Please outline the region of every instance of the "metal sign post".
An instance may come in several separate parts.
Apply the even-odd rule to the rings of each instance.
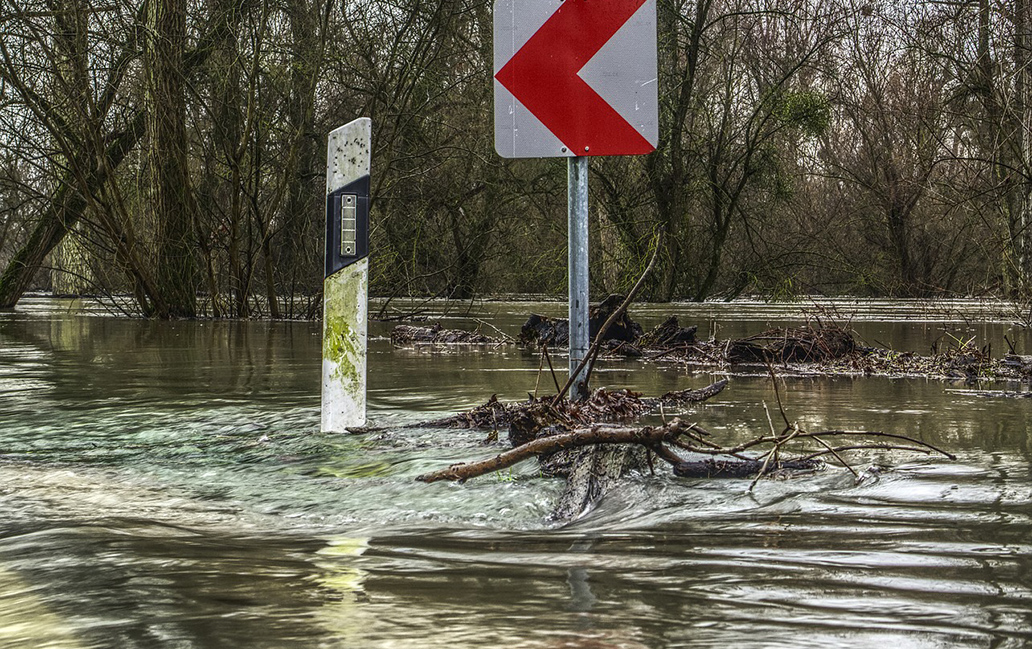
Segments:
[[[581,156],[568,158],[568,222],[569,364],[569,376],[573,376],[588,350],[590,342],[589,319],[588,216],[588,158]],[[588,396],[587,379],[587,367],[583,367],[571,385],[570,396],[571,400],[579,400]]]
[[[364,425],[366,420],[366,402],[368,286],[368,220],[370,185],[371,123],[370,118],[360,118],[331,132],[328,140],[326,184],[327,193],[325,267],[323,297],[323,337],[321,427],[322,432],[344,432]]]
[[[590,333],[588,323],[588,156],[646,154],[655,150],[658,140],[656,0],[494,0],[495,148],[505,158],[568,157],[568,224],[570,371],[571,377],[588,351]],[[586,369],[573,381],[571,398],[579,399],[587,396]]]

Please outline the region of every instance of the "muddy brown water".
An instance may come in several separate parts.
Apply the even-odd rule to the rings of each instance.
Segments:
[[[319,434],[319,327],[316,323],[137,322],[79,310],[78,303],[35,298],[0,316],[0,647],[516,647],[1022,647],[1032,645],[1032,399],[986,399],[978,388],[1029,391],[1025,384],[966,385],[926,379],[838,378],[785,379],[782,389],[788,414],[810,428],[852,428],[900,432],[951,449],[958,461],[900,453],[873,453],[857,458],[860,466],[888,465],[859,484],[844,470],[762,482],[678,480],[667,475],[634,477],[580,520],[558,527],[545,520],[560,486],[527,466],[460,485],[415,483],[412,477],[426,470],[493,453],[482,433],[396,427],[478,404],[492,394],[516,400],[552,381],[538,372],[540,357],[512,348],[452,351],[390,348],[387,324],[373,323],[370,356],[370,419],[388,431],[363,437]],[[982,302],[906,303],[902,302],[771,304],[751,302],[637,308],[632,314],[649,327],[672,311],[706,335],[746,335],[773,324],[798,324],[809,315],[850,321],[866,340],[925,353],[936,342],[971,338],[1032,354],[1032,337]],[[775,397],[765,377],[734,377],[723,395],[688,415],[730,441],[763,432]],[[706,384],[724,375],[667,365],[614,362],[599,367],[597,382],[651,393]],[[447,326],[493,325],[512,334],[528,311],[560,314],[562,305],[542,303],[432,304],[429,315]]]

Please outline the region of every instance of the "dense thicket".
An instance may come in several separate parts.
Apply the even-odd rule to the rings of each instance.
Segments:
[[[562,294],[565,289],[565,161],[504,161],[493,152],[491,2],[478,0],[4,0],[0,14],[0,307],[10,307],[26,290],[102,294],[127,311],[155,316],[303,317],[317,315],[321,282],[325,134],[360,115],[373,119],[372,292],[382,295],[432,295],[459,298],[502,293]],[[655,300],[810,293],[909,296],[986,293],[1027,297],[1032,268],[1032,96],[1029,0],[875,3],[850,0],[659,0],[661,148],[649,156],[595,159],[591,163],[592,282],[596,294],[625,289],[648,258],[657,231],[667,232],[645,297]]]

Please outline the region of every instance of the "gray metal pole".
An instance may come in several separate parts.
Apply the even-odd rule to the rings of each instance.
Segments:
[[[582,359],[586,356],[590,341],[588,318],[589,300],[588,261],[588,164],[587,157],[577,156],[568,159],[568,238],[569,306],[569,375],[573,375]],[[571,388],[571,399],[577,400],[587,396],[586,367],[575,380]]]

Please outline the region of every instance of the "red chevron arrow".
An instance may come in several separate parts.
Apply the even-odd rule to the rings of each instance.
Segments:
[[[543,25],[499,71],[494,77],[561,141],[576,155],[620,155],[648,153],[656,149],[577,74],[585,65],[636,12],[646,0],[565,0]]]

